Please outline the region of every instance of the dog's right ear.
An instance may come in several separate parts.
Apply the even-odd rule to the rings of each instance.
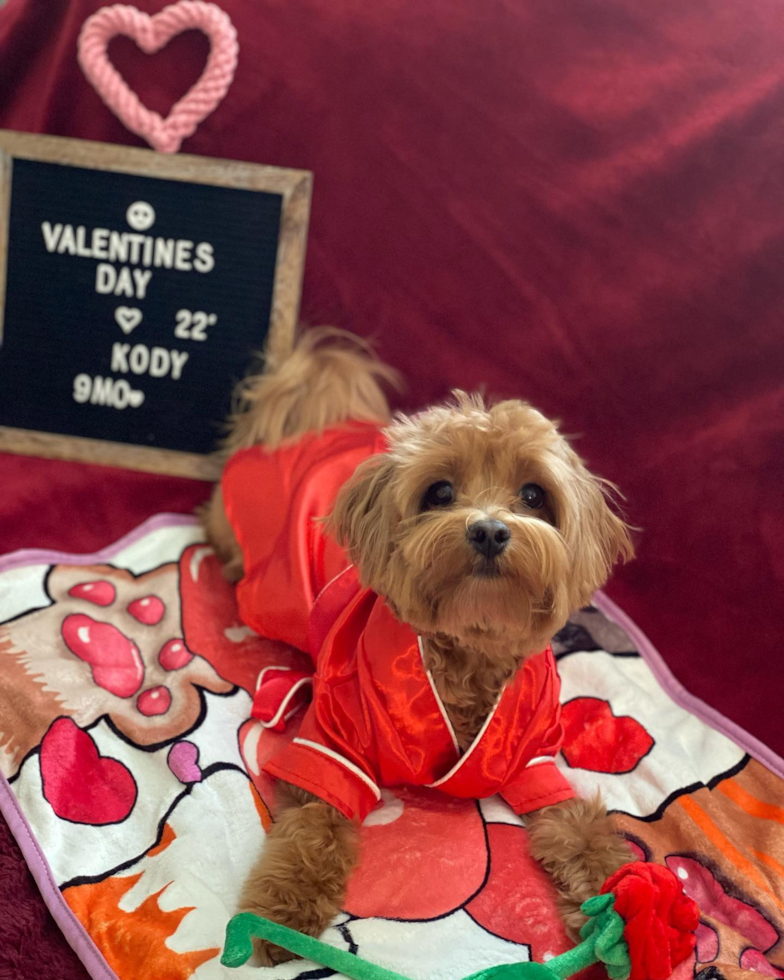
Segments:
[[[383,592],[383,578],[392,549],[392,531],[398,519],[392,497],[391,484],[396,465],[389,454],[383,453],[372,457],[362,463],[340,491],[333,510],[327,521],[327,529],[347,550],[352,561],[356,565],[362,585]]]

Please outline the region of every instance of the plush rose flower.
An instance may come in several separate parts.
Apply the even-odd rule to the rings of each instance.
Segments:
[[[624,938],[628,945],[631,964],[630,980],[667,980],[674,968],[691,954],[695,947],[699,913],[696,903],[685,895],[680,881],[668,868],[649,863],[635,862],[622,867],[606,881],[602,889],[603,894],[612,893],[615,899],[614,908],[624,921]]]

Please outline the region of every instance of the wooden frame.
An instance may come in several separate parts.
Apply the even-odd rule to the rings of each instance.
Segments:
[[[298,321],[312,189],[311,172],[189,155],[167,155],[144,149],[66,138],[25,134],[0,129],[0,355],[2,346],[8,248],[8,237],[14,158],[191,183],[281,194],[282,206],[270,323],[266,343],[266,351],[276,357],[284,356],[292,348]],[[85,462],[202,479],[214,479],[219,469],[213,456],[0,426],[0,451]]]

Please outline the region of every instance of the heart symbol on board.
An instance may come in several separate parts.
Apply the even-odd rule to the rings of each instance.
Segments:
[[[56,720],[50,727],[43,739],[40,750],[40,768],[44,796],[58,817],[71,822],[96,826],[118,823],[126,819],[133,809],[137,796],[137,788],[133,776],[127,767],[115,759],[101,756],[91,736],[75,724],[72,719],[64,717]]]
[[[179,781],[185,784],[200,782],[203,777],[202,770],[198,764],[199,756],[199,749],[195,744],[189,741],[178,741],[168,753],[167,762],[169,768]]]
[[[140,324],[143,318],[142,311],[137,308],[118,306],[115,311],[115,320],[125,334],[128,335]]]
[[[145,394],[140,390],[131,390],[128,394],[128,403],[131,407],[136,408],[140,406],[145,401]]]
[[[151,16],[131,6],[118,4],[100,9],[84,22],[78,40],[78,59],[84,73],[106,105],[114,112],[127,128],[144,139],[157,151],[169,153],[177,152],[183,140],[193,134],[199,125],[222,101],[233,79],[237,64],[238,46],[236,31],[228,15],[214,4],[193,0],[181,0]],[[109,60],[108,45],[113,36],[123,35],[133,39],[144,53],[153,54],[161,50],[174,37],[190,29],[202,30],[210,42],[210,53],[203,73],[187,93],[174,105],[166,119],[144,106]]]
[[[631,772],[654,745],[654,740],[642,725],[632,717],[614,715],[608,702],[599,698],[577,697],[563,705],[561,718],[564,731],[564,741],[562,752],[569,766],[595,772],[618,774]]]

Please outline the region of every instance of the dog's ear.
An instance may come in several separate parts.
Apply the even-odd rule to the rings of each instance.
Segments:
[[[327,521],[327,529],[347,550],[352,561],[357,567],[361,583],[381,592],[383,578],[392,549],[392,530],[396,522],[396,512],[393,502],[390,484],[395,470],[395,464],[389,454],[381,453],[363,462],[339,492],[334,508]]]
[[[587,605],[595,591],[604,585],[615,563],[619,560],[627,561],[634,557],[634,548],[630,535],[630,528],[622,518],[615,513],[611,506],[616,488],[611,484],[591,474],[574,451],[568,447],[567,458],[572,470],[572,477],[565,482],[562,492],[564,508],[557,518],[558,527],[566,542],[570,553],[571,565],[569,588],[571,607],[575,609]]]

